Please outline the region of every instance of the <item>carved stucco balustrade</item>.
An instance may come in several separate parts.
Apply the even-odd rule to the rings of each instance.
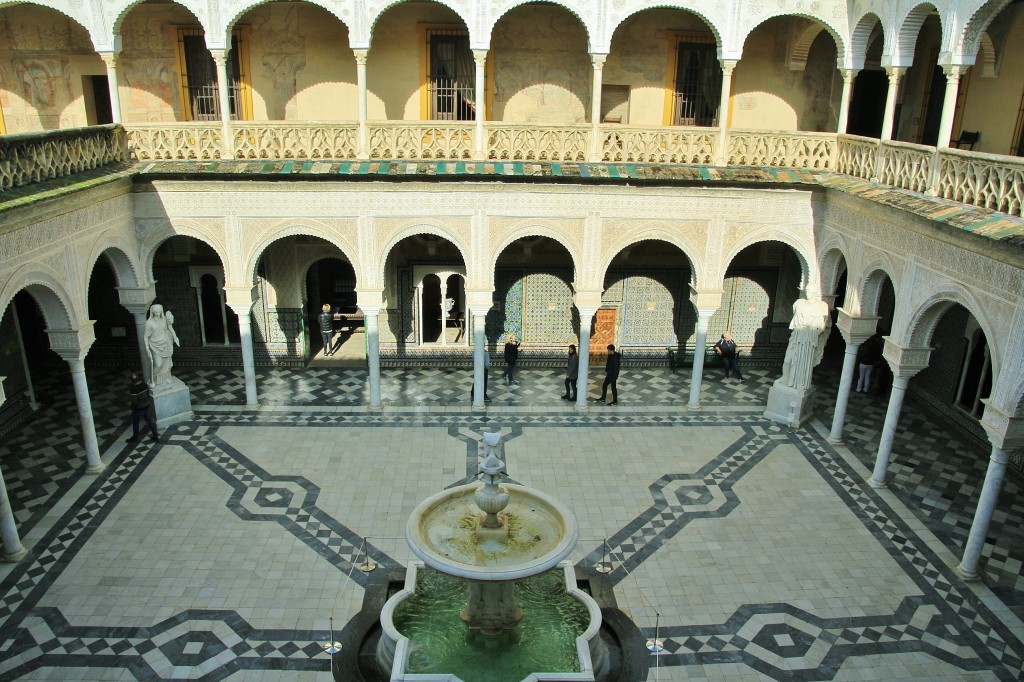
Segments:
[[[730,130],[728,136],[728,165],[772,167],[781,167],[814,170],[831,170],[835,168],[836,150],[836,134],[784,131]]]
[[[950,200],[973,205],[1020,217],[1024,194],[1024,159],[999,155],[981,154],[950,149],[939,152],[938,186],[937,191],[939,196]]]
[[[488,142],[488,160],[511,161],[581,162],[586,160],[592,127],[587,125],[569,126],[520,125],[501,123],[489,123],[485,126]]]
[[[178,123],[135,125],[128,126],[128,145],[132,159],[140,161],[154,161],[215,160],[222,158],[223,148],[223,137],[221,125],[217,123]]]
[[[601,161],[613,163],[667,163],[711,165],[715,157],[718,133],[716,128],[648,128],[617,126],[604,126],[601,130]]]
[[[475,126],[472,122],[447,123],[435,121],[401,122],[376,123],[370,126],[369,146],[371,158],[381,159],[440,160],[473,158]]]
[[[234,155],[236,159],[357,159],[357,143],[358,125],[354,122],[349,123],[289,122],[234,122],[229,125],[233,135]]]
[[[935,148],[927,146],[902,142],[886,141],[881,144],[878,160],[877,173],[878,181],[890,186],[922,193],[927,192],[931,186],[932,172],[935,152]]]
[[[876,165],[879,147],[879,140],[875,138],[869,138],[845,135],[839,135],[837,143],[837,153],[836,172],[864,179],[870,179],[876,177]]]
[[[50,179],[57,178],[127,160],[127,143],[124,129],[119,126],[108,125],[81,129],[63,130],[0,136],[0,191]]]

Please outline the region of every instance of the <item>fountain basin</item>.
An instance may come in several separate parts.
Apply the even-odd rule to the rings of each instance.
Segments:
[[[547,665],[554,659],[562,670],[541,670],[525,672],[522,677],[509,677],[501,679],[519,682],[593,681],[601,678],[609,665],[607,648],[600,636],[601,613],[596,601],[577,587],[573,568],[569,562],[562,562],[553,572],[539,578],[553,577],[564,585],[564,595],[576,603],[577,616],[584,624],[582,631],[569,645],[571,662],[566,660],[566,652],[556,652],[545,662],[537,662],[538,668]],[[418,581],[424,565],[417,562],[408,568],[404,588],[388,600],[381,613],[382,635],[378,643],[377,654],[378,665],[392,682],[461,682],[464,678],[458,676],[453,670],[418,672],[414,657],[421,656],[431,659],[437,654],[428,650],[437,638],[427,635],[426,641],[412,641],[398,630],[395,620],[402,621],[403,603],[415,595]],[[464,669],[473,670],[473,656],[487,660],[493,672],[498,661],[485,640],[477,640],[478,652],[455,657],[465,660]],[[557,607],[557,600],[548,599],[549,604],[558,612],[544,621],[564,619],[564,608],[560,611]],[[514,665],[507,662],[496,669],[504,668],[529,670],[529,665],[525,662]],[[535,606],[528,609],[526,618],[542,618]],[[521,648],[533,654],[536,647],[525,642]],[[508,642],[502,642],[497,649],[508,649]],[[461,641],[461,649],[464,653],[469,645]],[[474,677],[466,675],[466,682],[473,682]],[[450,622],[445,631],[453,631],[453,627]],[[498,679],[491,672],[486,679]],[[453,602],[456,609],[459,601],[457,596]],[[540,635],[543,640],[553,635]],[[463,639],[456,635],[455,641]]]
[[[556,499],[537,490],[512,484],[500,486],[508,491],[510,500],[507,507],[497,515],[504,525],[502,529],[480,529],[479,523],[482,513],[473,496],[483,485],[478,482],[445,490],[426,499],[414,510],[407,524],[406,536],[411,550],[426,565],[443,573],[477,581],[513,581],[549,570],[570,555],[578,539],[578,528],[570,511]]]

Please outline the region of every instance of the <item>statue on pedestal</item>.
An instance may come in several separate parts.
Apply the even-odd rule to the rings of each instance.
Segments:
[[[152,370],[151,377],[151,387],[156,387],[171,382],[172,377],[171,373],[173,346],[181,344],[173,328],[174,317],[169,310],[165,312],[163,306],[159,304],[153,304],[150,309],[150,314],[145,325],[144,337],[146,348],[150,358]]]
[[[808,288],[808,298],[796,300],[793,307],[793,316],[790,324],[791,334],[782,369],[782,383],[786,386],[800,390],[808,388],[811,384],[811,377],[813,369],[821,360],[830,329],[831,321],[828,304],[821,300],[818,291]]]

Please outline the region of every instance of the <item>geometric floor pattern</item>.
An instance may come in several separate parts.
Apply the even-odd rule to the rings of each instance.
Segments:
[[[989,453],[942,436],[909,399],[904,407],[887,491],[865,485],[885,408],[884,397],[851,395],[847,441],[837,448],[825,441],[830,413],[822,409],[822,424],[796,431],[763,420],[759,414],[777,370],[749,368],[743,383],[706,372],[701,412],[687,412],[688,375],[660,368],[624,368],[618,404],[576,413],[560,399],[560,372],[524,368],[514,386],[492,380],[487,414],[470,411],[468,371],[383,369],[384,413],[365,411],[365,374],[359,370],[259,369],[261,411],[245,411],[241,372],[226,368],[180,372],[192,390],[195,419],[167,430],[160,442],[125,445],[124,380],[120,375],[90,371],[91,396],[106,470],[97,476],[82,476],[83,455],[69,397],[59,381],[36,386],[43,407],[34,420],[0,442],[0,461],[29,556],[0,570],[0,679],[330,679],[330,661],[320,645],[360,609],[363,575],[352,567],[368,555],[385,568],[408,565],[411,557],[400,536],[416,502],[475,471],[481,431],[502,428],[510,477],[554,494],[570,506],[580,523],[580,544],[570,559],[582,567],[608,566],[619,605],[647,636],[661,638],[665,652],[650,658],[647,679],[1020,679],[1024,674],[1024,628],[1014,613],[1022,549],[1018,483],[1007,480],[981,569],[996,591],[960,581],[954,570]]]

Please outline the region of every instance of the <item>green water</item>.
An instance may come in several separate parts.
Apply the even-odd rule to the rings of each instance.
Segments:
[[[516,603],[524,615],[515,629],[493,639],[471,632],[458,615],[468,600],[468,583],[427,568],[421,568],[417,573],[415,594],[400,604],[394,614],[393,621],[398,631],[410,639],[410,652],[406,671],[412,673],[453,673],[466,682],[519,682],[534,672],[580,672],[574,640],[586,630],[589,623],[589,615],[585,606],[566,592],[563,570],[555,570],[517,582],[515,587]]]

